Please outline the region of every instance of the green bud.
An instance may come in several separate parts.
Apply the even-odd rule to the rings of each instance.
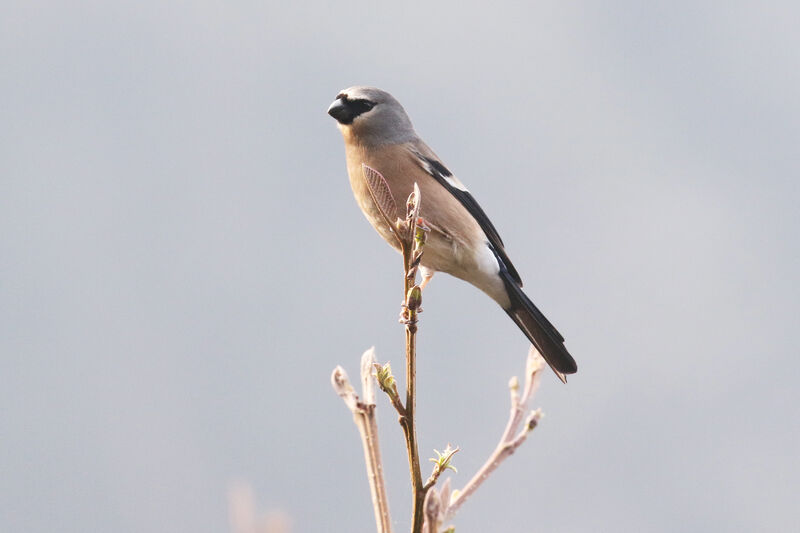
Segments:
[[[435,467],[439,472],[450,469],[457,473],[457,469],[451,463],[453,456],[461,449],[458,447],[452,449],[449,443],[443,452],[433,449],[437,457],[428,459],[435,463]]]
[[[392,389],[395,385],[395,379],[392,373],[392,371],[389,361],[385,365],[381,365],[377,363],[374,364],[374,368],[376,369],[376,378],[378,382],[382,389]]]
[[[406,301],[406,305],[410,311],[416,311],[420,308],[421,304],[422,294],[421,288],[417,285],[416,285],[410,289],[407,295]]]

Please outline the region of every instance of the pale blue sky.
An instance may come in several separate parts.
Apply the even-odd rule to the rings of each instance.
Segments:
[[[355,373],[361,352],[374,343],[380,358],[402,367],[402,329],[397,323],[401,261],[362,219],[349,190],[340,135],[325,110],[340,89],[357,83],[381,86],[402,101],[420,133],[476,196],[500,232],[531,296],[563,334],[581,369],[566,388],[548,375],[536,402],[548,414],[534,435],[457,516],[457,531],[636,532],[797,530],[800,481],[798,302],[800,298],[800,219],[798,215],[800,54],[797,3],[641,2],[407,2],[390,5],[349,2],[143,2],[126,4],[103,2],[11,2],[0,22],[0,531],[225,532],[227,486],[240,478],[253,484],[261,507],[285,509],[299,531],[370,531],[374,526],[356,429],[327,381],[336,363]],[[461,486],[494,446],[507,417],[507,379],[522,370],[527,342],[501,310],[470,285],[439,274],[426,292],[420,338],[419,431],[423,457],[451,442],[461,446],[453,486]],[[408,525],[407,475],[401,433],[385,401],[379,409],[390,496],[398,532]]]

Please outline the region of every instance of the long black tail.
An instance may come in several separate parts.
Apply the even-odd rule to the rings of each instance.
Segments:
[[[564,338],[531,301],[501,263],[501,270],[500,274],[503,278],[511,301],[510,307],[505,310],[512,319],[541,354],[562,382],[566,383],[566,374],[572,374],[577,372],[577,364],[564,345]]]

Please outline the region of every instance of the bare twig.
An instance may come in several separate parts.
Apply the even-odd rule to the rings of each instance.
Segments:
[[[334,389],[352,412],[355,423],[359,430],[364,451],[365,461],[372,499],[378,533],[391,533],[391,522],[383,475],[375,411],[375,396],[372,370],[375,363],[374,348],[370,348],[363,354],[361,362],[361,377],[363,388],[364,401],[361,401],[349,381],[347,374],[341,366],[337,366],[332,373],[331,381]]]
[[[508,422],[498,445],[484,464],[458,494],[450,501],[444,514],[444,520],[450,519],[464,503],[502,462],[516,451],[519,446],[526,440],[528,433],[534,429],[542,416],[541,409],[536,409],[528,414],[524,424],[520,429],[520,424],[528,407],[528,403],[538,388],[541,371],[545,368],[544,360],[535,347],[531,346],[528,356],[524,389],[520,395],[517,377],[512,378],[509,383],[511,402],[511,408]]]
[[[405,414],[399,418],[406,440],[412,487],[412,533],[421,533],[424,521],[424,505],[427,489],[423,484],[419,458],[415,413],[416,409],[416,339],[418,315],[421,310],[421,289],[416,284],[416,273],[421,260],[426,233],[418,224],[421,196],[418,186],[415,182],[413,193],[408,197],[406,219],[399,232],[403,237],[401,246],[404,262],[404,307],[401,321],[405,324],[406,338],[406,393]]]

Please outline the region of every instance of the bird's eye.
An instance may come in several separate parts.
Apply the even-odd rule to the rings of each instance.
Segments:
[[[376,105],[375,103],[365,99],[359,99],[355,100],[349,100],[349,106],[353,108],[357,115],[364,113],[372,109]]]

